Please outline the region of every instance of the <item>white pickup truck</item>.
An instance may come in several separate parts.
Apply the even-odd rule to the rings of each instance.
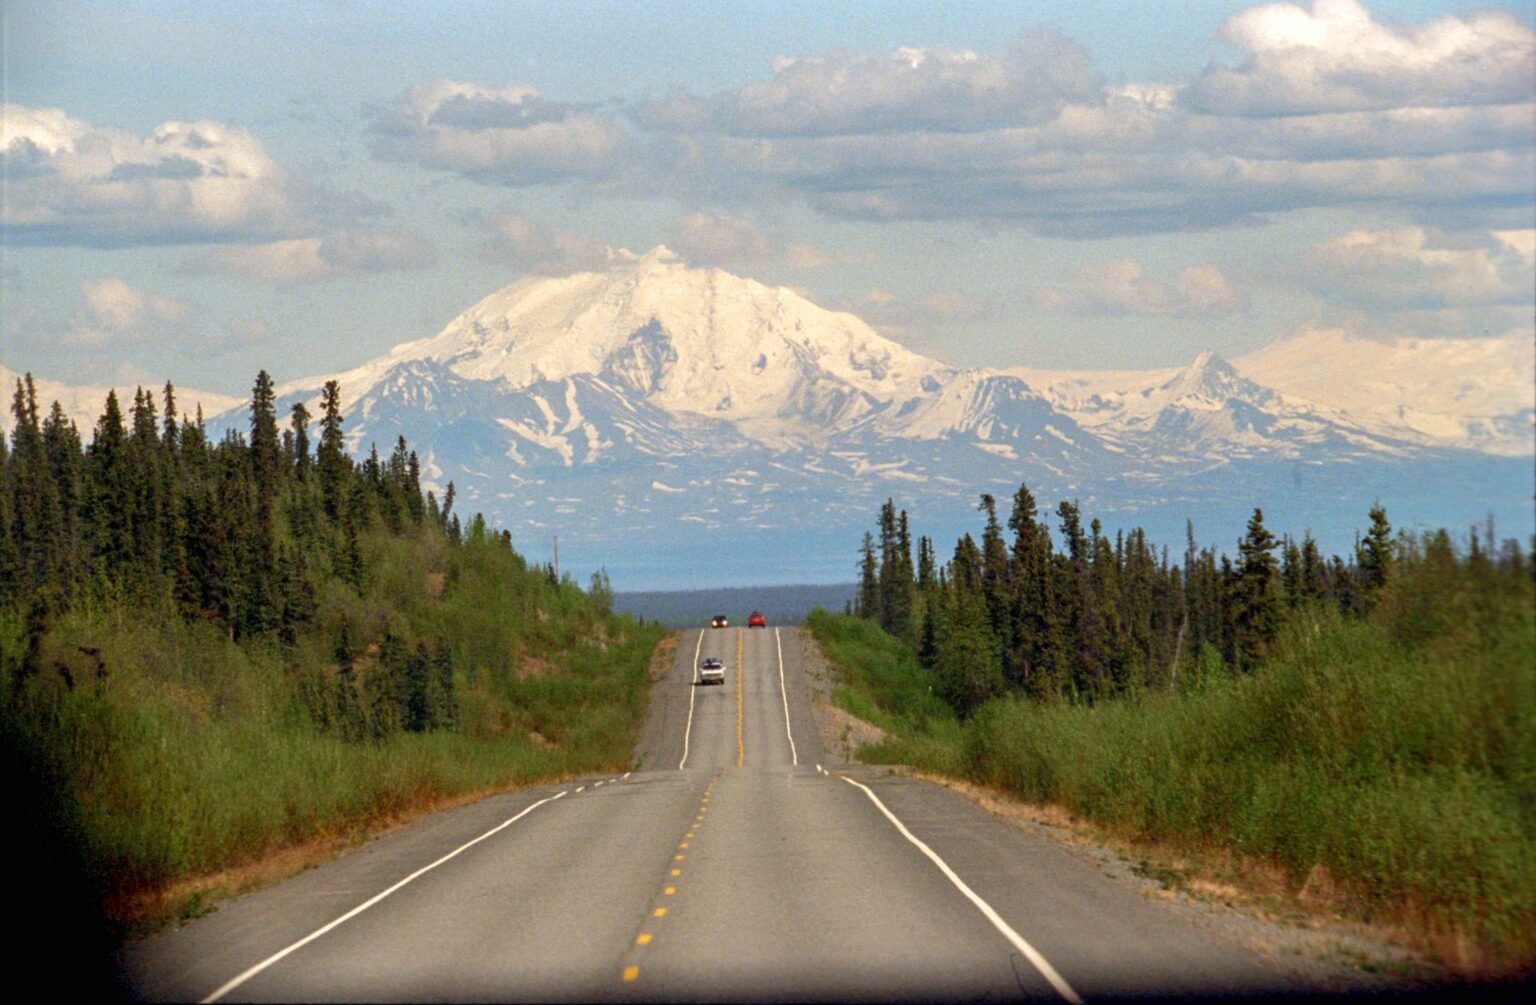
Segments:
[[[700,662],[697,681],[701,684],[724,684],[725,668],[723,663],[719,658],[707,657]]]

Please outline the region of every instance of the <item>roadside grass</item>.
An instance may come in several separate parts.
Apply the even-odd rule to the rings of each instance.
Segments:
[[[868,763],[923,765],[932,770],[959,774],[960,725],[952,709],[934,693],[934,676],[920,665],[910,647],[891,637],[870,621],[845,615],[835,615],[818,608],[812,611],[806,621],[830,663],[838,670],[839,681],[832,690],[832,700],[838,707],[886,732],[884,741],[863,747],[858,755]]]
[[[1450,571],[1451,580],[1436,584],[1437,612],[1427,631],[1416,584],[1409,583],[1368,621],[1314,609],[1302,612],[1281,636],[1273,658],[1247,676],[1208,675],[1186,693],[1161,691],[1086,706],[1000,698],[983,706],[961,727],[915,700],[923,672],[905,646],[850,618],[819,615],[809,623],[846,682],[836,694],[843,707],[892,731],[891,739],[861,756],[879,763],[899,762],[993,786],[1030,803],[1052,805],[1145,847],[1250,862],[1257,871],[1280,873],[1290,893],[1304,893],[1356,918],[1393,925],[1456,972],[1485,976],[1529,975],[1536,964],[1536,618],[1530,588],[1492,589]]]
[[[104,597],[89,598],[55,621],[42,645],[41,670],[24,680],[13,673],[0,708],[0,725],[28,772],[51,786],[85,869],[118,934],[201,909],[223,887],[204,878],[232,874],[290,849],[341,844],[425,808],[540,780],[625,767],[648,699],[646,666],[664,630],[600,612],[571,584],[551,585],[507,548],[471,542],[455,554],[424,536],[418,546],[373,556],[367,590],[328,589],[318,599],[315,631],[287,647],[266,641],[234,643],[212,626]],[[457,727],[414,732],[398,729],[350,738],[337,726],[336,698],[341,683],[330,640],[344,623],[358,641],[358,679],[377,661],[378,640],[386,630],[411,639],[439,639],[451,650]],[[0,615],[0,646],[20,647],[23,627],[14,615]]]

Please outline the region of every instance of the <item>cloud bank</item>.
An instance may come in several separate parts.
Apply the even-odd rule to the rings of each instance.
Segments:
[[[1310,7],[1284,3],[1254,7],[1228,19],[1220,35],[1237,55],[1232,65],[1212,65],[1189,81],[1104,85],[1081,46],[1059,35],[1036,33],[992,53],[931,47],[872,54],[837,51],[775,60],[768,78],[706,96],[677,90],[663,98],[610,107],[565,105],[517,83],[499,90],[445,80],[411,89],[395,107],[375,115],[375,153],[499,185],[605,182],[632,192],[728,203],[750,193],[799,199],[828,217],[879,220],[973,220],[1016,224],[1046,235],[1084,238],[1198,230],[1255,224],[1277,214],[1330,206],[1386,208],[1419,225],[1526,227],[1536,162],[1535,35],[1508,12],[1480,12],[1401,27],[1380,23],[1357,0],[1318,0]]]
[[[213,248],[184,262],[181,271],[191,274],[215,273],[282,285],[318,282],[343,276],[428,268],[437,263],[435,253],[420,239],[401,231],[359,231],[345,230],[322,237],[298,238],[252,245],[226,245]]]
[[[215,122],[166,122],[145,138],[79,121],[59,110],[6,104],[0,114],[0,141],[8,190],[0,218],[9,241],[21,244],[52,244],[109,247],[285,237],[312,227],[302,188],[270,158],[254,134]]]

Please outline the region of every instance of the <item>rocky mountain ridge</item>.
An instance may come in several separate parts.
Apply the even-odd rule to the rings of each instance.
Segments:
[[[1404,500],[1410,520],[1447,525],[1496,511],[1530,523],[1529,458],[1536,454],[1531,379],[1519,393],[1519,355],[1493,342],[1461,356],[1438,345],[1370,345],[1381,365],[1374,371],[1347,345],[1351,368],[1334,370],[1336,384],[1371,382],[1379,373],[1426,410],[1371,407],[1379,393],[1334,386],[1310,354],[1341,347],[1331,335],[1306,335],[1231,362],[1207,351],[1182,368],[1099,373],[958,368],[915,354],[848,313],[824,310],[793,291],[685,264],[661,247],[641,256],[618,255],[606,270],[521,280],[472,305],[431,338],[411,342],[339,375],[349,444],[358,455],[405,437],[422,460],[424,479],[440,492],[453,480],[462,511],[480,511],[528,543],[561,538],[562,555],[625,575],[625,588],[675,587],[710,581],[843,581],[869,518],[887,496],[935,523],[934,539],[973,528],[979,492],[1005,498],[1026,482],[1045,506],[1074,497],[1109,523],[1136,524],[1180,542],[1186,517],[1227,536],[1259,503],[1279,511],[1279,529],[1354,528],[1377,496]],[[303,400],[315,415],[325,374],[279,385],[279,413]],[[210,427],[246,427],[243,405],[210,420]],[[1480,371],[1500,350],[1516,364],[1497,373]],[[1413,366],[1416,352],[1433,370]]]

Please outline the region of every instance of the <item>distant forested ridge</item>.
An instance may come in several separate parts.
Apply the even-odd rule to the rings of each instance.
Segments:
[[[1368,527],[1349,556],[1322,556],[1312,536],[1278,538],[1265,526],[1262,510],[1255,507],[1234,558],[1211,547],[1197,547],[1192,526],[1181,562],[1151,545],[1142,529],[1106,535],[1098,519],[1087,521],[1076,502],[1060,501],[1055,511],[1060,547],[1028,486],[1018,488],[1004,527],[994,495],[981,494],[978,510],[985,517],[979,542],[966,533],[942,566],[930,538],[917,538],[915,562],[908,515],[888,500],[879,514],[877,534],[864,534],[855,612],[915,647],[920,664],[936,674],[942,698],[962,717],[991,698],[1017,693],[1043,701],[1061,698],[1089,701],[1177,684],[1179,677],[1251,669],[1268,656],[1281,629],[1301,608],[1321,604],[1346,613],[1364,614],[1373,607],[1386,584],[1404,571],[1458,566],[1457,547],[1446,530],[1418,536],[1394,533],[1383,506],[1370,509]],[[1530,579],[1532,568],[1518,539],[1494,540],[1492,524],[1469,531],[1464,562],[1473,571],[1518,583]]]

